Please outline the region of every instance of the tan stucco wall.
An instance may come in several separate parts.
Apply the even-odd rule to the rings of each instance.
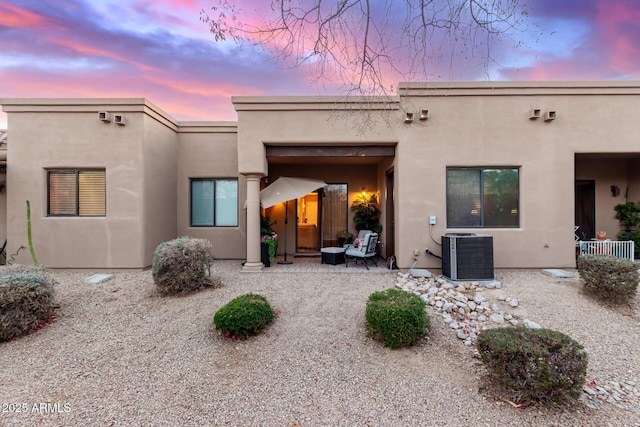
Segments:
[[[220,259],[244,259],[246,252],[246,217],[243,205],[246,198],[246,181],[243,176],[238,176],[238,153],[236,145],[236,124],[231,122],[190,122],[181,124],[179,134],[179,147],[177,161],[177,213],[178,233],[181,237],[186,235],[199,238],[206,238],[212,242],[214,257]],[[238,178],[238,209],[239,221],[237,227],[190,227],[190,178]]]
[[[8,195],[9,252],[15,253],[20,246],[27,247],[25,200],[31,200],[32,232],[35,251],[40,263],[52,268],[143,268],[151,265],[151,256],[155,243],[175,236],[175,183],[175,167],[167,167],[175,156],[175,138],[171,136],[173,124],[160,110],[143,99],[127,100],[1,100],[4,110],[8,112],[9,140]],[[102,168],[106,169],[107,213],[106,217],[47,217],[47,193],[46,170],[50,168]],[[103,122],[98,119],[98,110],[122,113],[126,119],[126,126]],[[31,263],[27,248],[23,249],[15,261],[21,263]],[[162,191],[169,186],[169,194]]]
[[[265,155],[265,145],[347,145],[358,144],[365,145],[394,144],[397,140],[393,123],[389,121],[389,117],[395,117],[395,101],[385,102],[379,100],[363,104],[357,99],[347,102],[341,97],[242,97],[231,97],[238,114],[238,164],[240,174],[257,173],[266,175],[268,167]],[[358,110],[363,107],[370,108],[370,112],[363,114]]]
[[[176,237],[177,225],[177,215],[176,211],[177,197],[177,169],[176,165],[177,149],[177,137],[174,126],[156,115],[143,115],[144,128],[142,154],[144,174],[143,178],[145,185],[143,191],[143,213],[144,234],[142,252],[143,260],[150,265],[153,259],[153,254],[158,244]]]
[[[366,99],[355,98],[348,101],[341,97],[242,97],[231,98],[238,113],[238,160],[240,173],[257,173],[272,176],[274,166],[268,166],[265,147],[269,145],[286,146],[317,146],[356,145],[371,146],[380,145],[395,146],[397,139],[395,130],[396,100]],[[370,191],[380,192],[380,173],[376,165],[370,165],[367,169],[367,177],[364,181],[353,174],[349,179],[350,191],[361,190],[363,185]],[[306,165],[298,170],[284,173],[296,176],[303,176],[323,179],[325,166],[312,166]],[[344,174],[352,166],[343,165],[336,167],[336,173]],[[288,253],[292,252],[296,240],[288,238]],[[381,245],[385,245],[385,229],[381,235]],[[284,213],[271,213],[276,218],[284,217]],[[355,193],[351,193],[349,199],[351,204]],[[284,221],[278,221],[277,232]],[[326,178],[335,183],[336,179]]]
[[[639,158],[634,159],[629,162],[629,172],[628,201],[640,202],[640,155]],[[636,131],[637,136],[640,138],[640,133]]]
[[[54,268],[141,268],[149,265],[156,244],[182,234],[207,238],[213,242],[215,258],[245,258],[247,251],[246,219],[243,205],[248,196],[246,174],[254,184],[260,176],[292,175],[317,177],[330,182],[346,180],[354,192],[364,186],[379,193],[383,208],[386,201],[385,172],[394,168],[395,221],[394,243],[398,266],[409,268],[418,249],[418,267],[438,269],[441,262],[424,254],[425,247],[438,254],[441,234],[452,232],[473,232],[493,235],[496,268],[574,267],[575,263],[574,238],[574,179],[596,179],[596,227],[614,235],[619,226],[613,216],[612,207],[622,202],[627,187],[629,200],[640,200],[640,143],[636,113],[640,110],[640,82],[509,82],[400,85],[398,99],[349,100],[337,97],[233,97],[239,123],[177,122],[144,99],[114,100],[0,100],[9,122],[9,137],[6,220],[10,254],[26,244],[25,200],[31,200],[34,242],[40,262]],[[446,167],[518,167],[520,171],[520,227],[507,229],[453,229],[446,226]],[[107,172],[107,216],[103,218],[46,218],[46,168],[105,168]],[[228,228],[189,228],[189,177],[239,177],[239,226]],[[295,159],[286,160],[287,168],[267,162],[265,146],[289,146],[394,145],[396,158],[381,158],[365,167],[355,161],[345,165],[323,161],[321,165],[294,167]],[[127,126],[101,123],[96,114],[102,110],[126,114]],[[557,120],[529,119],[531,109],[556,112]],[[417,120],[421,109],[428,109],[431,115],[427,121]],[[622,195],[611,197],[610,185],[620,185]],[[30,262],[27,250],[22,250],[17,262]],[[429,229],[428,216],[437,215],[437,224]],[[414,112],[414,122],[405,124],[405,113]],[[388,229],[384,229],[381,237],[384,256]],[[382,225],[386,226],[384,207]]]
[[[612,88],[607,84],[593,84],[588,87],[574,87],[570,84],[527,83],[527,87],[513,83],[443,85],[427,88],[408,84],[400,94],[411,96],[401,98],[403,108],[407,111],[431,110],[429,120],[401,127],[397,155],[396,175],[400,214],[396,220],[399,237],[405,253],[400,259],[406,261],[406,252],[426,244],[433,252],[440,253],[440,247],[428,237],[428,215],[437,215],[438,221],[432,230],[437,242],[442,234],[449,232],[472,232],[494,235],[494,257],[496,268],[574,267],[575,263],[573,240],[574,206],[574,152],[640,152],[635,114],[640,106],[640,96],[628,96],[628,92],[640,94],[640,88],[623,84],[621,88]],[[491,167],[496,166],[520,167],[520,227],[515,229],[455,229],[446,227],[446,193],[445,174],[447,166]],[[557,111],[557,119],[549,122],[528,119],[531,108]],[[435,267],[439,262],[422,256],[422,266]]]

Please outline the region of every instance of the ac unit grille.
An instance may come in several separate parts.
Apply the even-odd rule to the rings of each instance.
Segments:
[[[442,265],[443,275],[453,280],[494,280],[493,250],[493,236],[469,234],[445,234],[442,238]]]

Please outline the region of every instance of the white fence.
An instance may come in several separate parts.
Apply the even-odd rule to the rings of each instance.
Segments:
[[[613,255],[620,258],[625,258],[634,261],[634,241],[620,241],[598,240],[591,241],[576,241],[576,247],[580,254],[606,254]]]

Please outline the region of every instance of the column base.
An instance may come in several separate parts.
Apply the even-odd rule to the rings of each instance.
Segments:
[[[265,268],[263,263],[261,262],[246,262],[243,266],[241,272],[248,272],[253,273],[260,272]]]

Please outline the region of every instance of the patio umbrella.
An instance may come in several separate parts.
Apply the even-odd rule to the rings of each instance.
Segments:
[[[315,179],[287,177],[280,177],[260,192],[261,204],[263,208],[268,208],[280,203],[285,203],[285,216],[284,261],[278,262],[282,264],[289,264],[292,262],[287,260],[287,235],[288,213],[288,201],[306,196],[309,193],[327,185],[324,181]]]

